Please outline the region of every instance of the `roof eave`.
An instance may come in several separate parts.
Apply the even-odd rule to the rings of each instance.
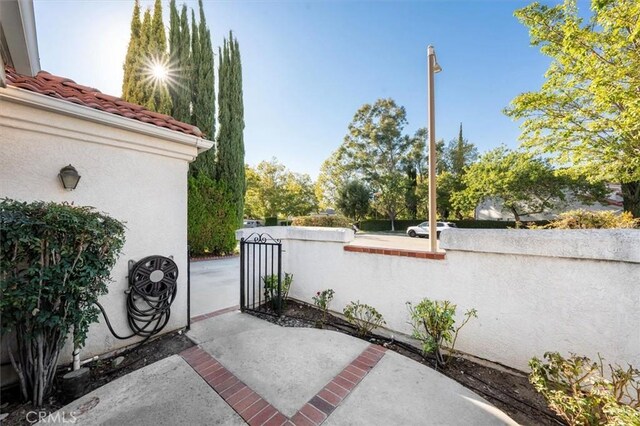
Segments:
[[[0,21],[7,44],[8,52],[10,56],[11,63],[17,72],[23,75],[35,76],[41,70],[40,65],[34,9],[32,0],[4,0],[0,2]]]
[[[215,146],[213,142],[200,137],[176,131],[96,109],[37,93],[14,87],[9,86],[0,90],[0,99],[14,102],[40,109],[58,113],[93,122],[158,138],[177,143],[196,147],[198,154]]]

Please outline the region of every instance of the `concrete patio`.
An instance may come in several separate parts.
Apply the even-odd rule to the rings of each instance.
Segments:
[[[337,332],[306,328],[284,328],[236,311],[197,321],[187,335],[199,345],[118,379],[59,410],[75,417],[77,424],[132,425],[218,424],[319,425],[390,425],[492,425],[515,424],[508,416],[466,388],[425,366],[381,347]]]

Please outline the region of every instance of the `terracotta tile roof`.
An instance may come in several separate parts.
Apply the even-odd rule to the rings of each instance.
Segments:
[[[202,133],[197,127],[177,120],[170,116],[150,111],[141,106],[127,102],[117,97],[105,94],[94,88],[78,84],[67,78],[56,76],[42,70],[34,77],[17,74],[11,67],[7,67],[6,72],[8,84],[15,87],[64,100],[81,105],[162,127],[179,132],[199,137],[203,137]]]

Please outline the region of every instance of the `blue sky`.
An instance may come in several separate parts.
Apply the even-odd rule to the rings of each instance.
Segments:
[[[341,143],[355,111],[362,105],[383,97],[391,97],[407,109],[408,124],[405,131],[412,134],[417,128],[426,126],[426,46],[433,43],[443,70],[436,78],[436,137],[448,141],[457,135],[459,123],[463,123],[465,137],[477,145],[481,152],[502,144],[517,147],[518,125],[502,114],[502,110],[518,93],[539,88],[549,61],[530,45],[527,31],[513,16],[514,10],[527,5],[528,1],[333,1],[318,2],[286,1],[204,1],[205,13],[214,38],[214,46],[218,46],[229,30],[233,30],[239,41],[243,60],[246,162],[253,165],[275,156],[290,169],[316,177],[321,164]],[[42,69],[97,88],[106,93],[120,95],[123,62],[127,46],[133,1],[76,1],[34,0]],[[168,27],[168,0],[165,4],[164,21]],[[189,7],[198,7],[195,1],[186,1]],[[151,6],[153,1],[143,0],[142,6]],[[588,3],[580,2],[580,7],[586,11]]]

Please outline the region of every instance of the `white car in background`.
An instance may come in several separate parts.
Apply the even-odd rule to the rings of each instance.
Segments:
[[[416,226],[408,227],[406,232],[409,237],[429,237],[429,222],[424,222]],[[455,229],[457,228],[455,224],[450,222],[437,222],[436,226],[437,234],[437,238],[439,238],[442,230],[449,229]]]

